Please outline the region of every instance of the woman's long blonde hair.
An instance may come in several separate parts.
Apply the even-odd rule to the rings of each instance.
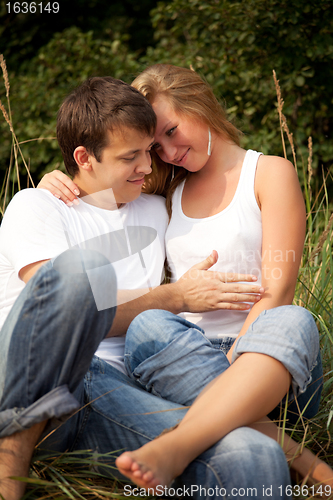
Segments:
[[[240,140],[240,133],[236,127],[227,120],[226,114],[223,108],[216,98],[210,86],[193,70],[166,64],[157,64],[147,68],[132,82],[132,86],[139,90],[152,105],[158,95],[165,96],[172,108],[177,114],[203,121],[215,133],[238,145]],[[160,194],[166,196],[169,216],[171,215],[171,199],[173,193],[182,180],[186,178],[189,173],[186,169],[165,163],[153,151],[153,170],[145,184],[145,192]]]

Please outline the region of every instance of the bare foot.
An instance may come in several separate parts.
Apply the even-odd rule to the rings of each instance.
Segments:
[[[169,438],[170,434],[160,437],[148,443],[142,447],[132,452],[125,452],[116,459],[116,464],[119,471],[137,485],[146,489],[150,488],[154,491],[157,486],[169,486],[173,479],[182,473],[187,464],[186,459],[173,444],[173,440]]]
[[[304,448],[302,453],[291,463],[291,467],[295,470],[300,473],[303,478],[303,481],[310,486],[314,486],[314,492],[321,492],[321,496],[324,498],[333,498],[333,470],[328,464],[312,454],[308,449]]]
[[[281,429],[277,427],[275,423],[271,421],[267,416],[249,426],[267,435],[281,444],[287,460],[290,464],[291,469],[297,474],[297,482],[307,483],[308,486],[316,486],[312,491],[320,493],[322,490],[322,498],[333,496],[333,471],[330,466],[321,460],[307,448],[303,447],[292,439],[289,435],[283,434]],[[319,489],[320,485],[323,488]]]
[[[0,439],[0,498],[7,500],[20,500],[24,494],[26,483],[21,481],[9,479],[11,476],[28,477],[30,462],[35,445],[44,427],[46,422],[42,422],[35,425],[31,428],[4,438]]]
[[[316,458],[312,470],[309,474],[308,482],[315,487],[313,491],[322,491],[321,497],[333,498],[333,471],[331,467],[317,457]]]
[[[29,472],[29,465],[30,457],[27,461],[21,456],[16,454],[12,446],[13,440],[9,440],[9,438],[5,438],[0,441],[0,495],[6,500],[18,500],[23,496],[25,489],[25,483],[17,480],[8,479],[13,476],[27,477]]]

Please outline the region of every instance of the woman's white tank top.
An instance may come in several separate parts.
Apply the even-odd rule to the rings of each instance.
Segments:
[[[236,192],[230,204],[223,210],[217,214],[209,217],[198,219],[187,217],[182,210],[181,200],[185,181],[177,187],[173,196],[172,205],[172,217],[166,233],[166,247],[168,263],[171,269],[173,283],[194,265],[202,261],[215,249],[218,253],[218,261],[210,270],[228,273],[255,274],[258,278],[257,284],[261,284],[261,266],[262,228],[261,213],[255,197],[254,184],[257,163],[260,153],[248,149],[244,159]],[[249,311],[240,311],[220,310],[206,313],[182,313],[181,316],[203,328],[208,338],[236,337],[241,329]]]

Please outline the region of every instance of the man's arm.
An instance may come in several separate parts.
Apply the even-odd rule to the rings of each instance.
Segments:
[[[132,320],[140,313],[149,309],[163,309],[177,314],[181,312],[206,312],[219,309],[238,310],[244,310],[249,309],[249,305],[244,302],[257,302],[260,298],[264,288],[254,283],[256,277],[252,275],[230,274],[209,271],[209,268],[215,264],[218,257],[217,252],[213,251],[211,255],[202,262],[194,266],[175,283],[158,286],[148,293],[118,306],[116,316],[108,337],[125,335],[128,327]],[[247,281],[247,284],[239,283],[239,281]]]
[[[19,271],[19,275],[20,279],[26,283],[29,281],[42,265],[49,261],[49,259],[45,260],[44,260],[30,264],[24,267]]]
[[[241,275],[217,273],[207,270],[217,261],[217,253],[213,252],[206,260],[195,266],[179,280],[175,283],[158,286],[146,294],[147,290],[132,290],[119,292],[122,303],[117,308],[117,313],[111,329],[108,336],[116,336],[125,335],[130,322],[141,312],[150,309],[163,309],[177,314],[184,311],[199,312],[220,309],[232,309],[243,310],[249,308],[245,301],[255,301],[259,296],[260,286],[253,284],[253,275]],[[22,268],[19,273],[19,277],[26,283],[30,280],[42,265],[46,263],[49,259],[30,264]],[[248,285],[236,283],[238,281],[250,281]],[[131,300],[134,295],[135,299]]]
[[[58,206],[59,202],[47,193],[41,190],[31,189],[23,189],[15,195],[7,207],[1,226],[0,253],[10,262],[18,276],[26,284],[39,268],[42,265],[50,259],[68,248],[61,216]]]

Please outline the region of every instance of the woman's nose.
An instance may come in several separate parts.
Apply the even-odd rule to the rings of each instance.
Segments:
[[[166,145],[162,147],[162,149],[161,154],[158,150],[159,156],[160,156],[162,160],[166,161],[168,163],[172,163],[175,159],[176,161],[177,150],[174,146],[170,145]]]

